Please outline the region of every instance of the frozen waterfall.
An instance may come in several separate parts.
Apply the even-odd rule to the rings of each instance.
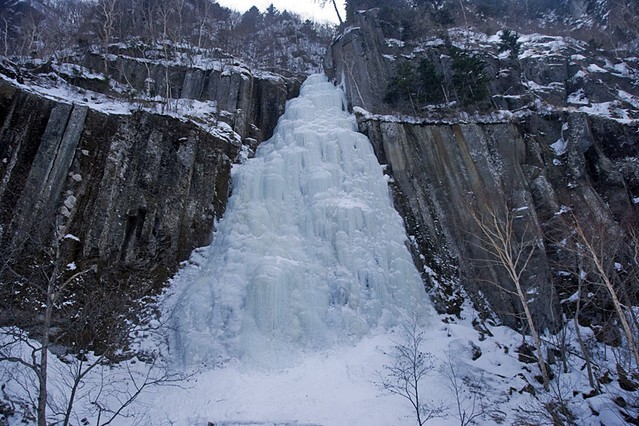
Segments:
[[[255,157],[234,168],[232,193],[225,215],[218,225],[213,244],[204,251],[198,270],[184,271],[175,278],[177,299],[173,312],[174,334],[171,340],[173,351],[185,365],[201,362],[210,363],[235,357],[267,365],[285,365],[300,350],[322,348],[339,343],[353,341],[378,328],[394,326],[405,315],[412,316],[415,311],[430,312],[422,282],[406,246],[406,236],[401,218],[393,207],[386,179],[367,138],[356,132],[355,118],[346,112],[343,92],[329,83],[324,75],[313,75],[303,84],[299,98],[289,101],[272,138],[260,146]]]

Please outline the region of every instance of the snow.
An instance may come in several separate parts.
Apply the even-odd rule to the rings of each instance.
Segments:
[[[216,114],[223,115],[227,112],[218,110],[216,101],[200,101],[192,99],[166,99],[160,96],[152,98],[142,96],[132,100],[115,98],[101,93],[83,89],[70,85],[56,76],[51,76],[53,81],[40,81],[21,84],[12,80],[11,82],[27,92],[35,93],[48,99],[67,104],[71,103],[75,105],[85,106],[93,110],[112,115],[129,115],[138,110],[143,110],[154,114],[170,116],[184,121],[189,120],[206,132],[237,145],[241,145],[241,137],[226,123],[218,120]],[[77,73],[84,78],[103,80],[104,76],[92,73],[85,68],[72,64],[63,64],[56,67],[70,73]],[[115,91],[123,93],[125,88],[110,80],[110,84]],[[244,68],[238,67],[225,67],[226,70],[235,69],[239,72],[245,72]],[[81,180],[81,175],[71,176],[76,181]],[[83,155],[88,155],[88,151],[83,150]],[[0,74],[0,78],[7,79],[4,75]]]
[[[567,102],[568,104],[579,105],[587,105],[589,104],[589,100],[585,94],[583,88],[581,88],[576,91],[568,95]]]
[[[566,153],[567,149],[567,144],[563,138],[560,138],[554,143],[550,145],[554,152],[556,156],[560,156]]]
[[[577,80],[582,79],[580,80],[585,80],[588,74],[582,70],[579,70],[579,71],[575,73],[571,79],[571,80],[576,82]]]
[[[636,123],[638,120],[631,118],[627,109],[622,108],[619,101],[595,103],[589,105],[580,107],[578,111],[594,115],[602,116],[621,123],[624,124],[629,124]]]
[[[550,90],[550,86],[546,86],[540,85],[534,81],[533,80],[529,80],[525,82],[522,83],[531,90],[536,91],[541,91]]]
[[[156,388],[146,393],[134,408],[149,407],[148,411],[138,413],[137,420],[143,424],[166,425],[205,425],[209,422],[228,425],[265,424],[359,425],[386,426],[415,425],[409,401],[398,396],[385,393],[378,385],[385,366],[392,362],[393,347],[403,342],[400,328],[393,328],[384,333],[374,333],[353,344],[305,353],[296,365],[278,370],[257,368],[236,360],[214,369],[197,371],[178,388]],[[521,390],[529,383],[535,383],[529,371],[534,366],[518,363],[516,350],[522,338],[508,327],[487,327],[488,334],[482,337],[471,325],[472,316],[456,322],[433,324],[424,329],[424,340],[421,350],[432,355],[436,367],[420,384],[421,400],[444,406],[443,416],[430,423],[442,426],[457,425],[454,391],[446,372],[452,365],[466,384],[461,391],[461,404],[468,409],[472,404],[469,385],[479,386],[487,414],[478,418],[478,424],[497,424],[496,418],[503,418],[503,424],[517,424],[516,417],[523,407],[537,407],[538,401]],[[580,396],[566,401],[569,407],[578,416],[580,425],[599,425],[601,421],[616,418],[615,407],[608,397],[600,396],[585,400]],[[585,372],[580,370],[581,363],[569,364],[569,372],[556,379],[554,392],[589,392]],[[589,329],[582,329],[581,334],[587,338],[593,334]],[[473,361],[473,348],[480,350],[480,356]],[[129,419],[122,419],[114,424],[127,426]],[[574,330],[567,329],[567,339],[574,338]],[[596,408],[600,415],[594,416],[589,407]],[[541,402],[549,396],[539,393]],[[615,390],[612,383],[609,390]]]
[[[27,86],[28,90],[39,94],[46,98],[65,103],[69,103],[69,100],[73,100],[73,103],[80,105],[87,106],[92,109],[106,114],[123,115],[127,115],[131,114],[131,105],[129,102],[108,97],[93,91],[89,95],[85,92],[80,92],[76,89],[65,85],[60,85],[49,87],[31,85]]]
[[[534,58],[543,58],[555,54],[559,54],[570,46],[567,41],[574,41],[574,40],[557,36],[548,36],[535,33],[536,34],[524,34],[520,35],[519,40],[522,44],[522,51],[519,56],[519,59]],[[574,46],[578,43],[570,43]]]
[[[392,38],[389,38],[385,40],[387,46],[391,47],[400,48],[405,46],[405,42],[404,41]]]
[[[181,425],[194,424],[203,424],[207,421],[218,423],[237,421],[308,423],[325,425],[358,424],[364,419],[375,419],[372,425],[411,424],[411,419],[405,417],[411,410],[401,411],[393,408],[398,404],[403,407],[404,403],[393,397],[386,398],[379,395],[379,390],[371,383],[377,378],[375,371],[382,370],[385,360],[383,352],[391,345],[388,335],[365,338],[355,346],[308,356],[296,367],[274,372],[266,370],[247,370],[245,366],[235,365],[202,373],[186,393],[186,398],[176,399],[167,394],[161,395],[152,403],[159,407],[164,407],[168,413],[181,413],[169,419]],[[224,386],[210,386],[214,382]],[[205,402],[200,395],[206,395]]]
[[[356,26],[350,26],[346,28],[345,28],[343,32],[339,37],[338,35],[338,39],[352,32],[356,32],[361,30],[361,28]]]
[[[436,47],[443,46],[445,45],[445,41],[443,39],[439,38],[435,38],[430,40],[429,40],[424,43],[424,46],[429,47]]]
[[[634,109],[639,109],[639,97],[633,95],[620,89],[617,92],[619,98],[625,102],[631,105]]]
[[[215,369],[193,370],[185,374],[168,371],[169,377],[181,380],[148,388],[111,423],[118,426],[143,425],[172,425],[183,426],[215,424],[232,425],[339,425],[406,426],[415,424],[410,403],[401,397],[384,393],[377,384],[385,366],[393,361],[391,354],[395,345],[404,343],[400,328],[394,328],[382,333],[374,333],[364,337],[356,344],[324,349],[305,354],[295,366],[277,370],[257,368],[235,360]],[[422,381],[420,390],[423,400],[444,406],[444,417],[436,420],[435,424],[443,426],[459,425],[459,421],[455,418],[453,390],[444,370],[451,363],[463,378],[481,387],[486,406],[498,407],[503,416],[512,421],[519,405],[529,398],[517,392],[525,386],[527,373],[523,365],[517,362],[515,350],[521,339],[514,331],[504,327],[489,327],[490,338],[483,338],[472,327],[470,318],[459,323],[432,325],[425,329],[424,340],[421,350],[432,355],[436,368]],[[164,377],[166,366],[149,364],[135,358],[115,366],[99,365],[87,375],[77,397],[73,417],[78,425],[83,417],[94,424],[98,414],[96,402],[111,409],[120,407],[116,399],[128,396],[133,388],[133,378],[139,385],[147,374],[154,378]],[[69,380],[78,361],[71,357],[58,358],[52,355],[50,362],[51,401],[60,404],[68,394],[70,386]],[[11,382],[6,391],[14,397],[28,398],[25,388]],[[32,391],[35,384],[27,369],[15,376]],[[473,362],[473,347],[479,348],[482,355]],[[480,424],[493,424],[491,417],[482,416]],[[95,355],[89,354],[85,366],[97,359]],[[30,350],[26,345],[21,347],[27,357]],[[460,403],[469,404],[465,396]],[[593,421],[582,424],[589,425],[599,424]],[[468,389],[462,389],[462,394],[468,394]],[[37,342],[28,341],[37,348]],[[516,391],[509,395],[510,388]]]
[[[113,410],[147,374],[157,377],[167,370],[180,381],[146,389],[112,424],[118,425],[293,425],[415,425],[409,401],[382,391],[378,384],[385,365],[392,363],[393,346],[403,342],[401,327],[414,311],[423,312],[427,318],[419,327],[425,339],[421,350],[432,354],[436,369],[419,384],[422,400],[444,405],[443,417],[429,423],[443,426],[457,425],[455,391],[445,373],[452,365],[467,384],[479,387],[487,412],[477,424],[515,424],[522,407],[537,408],[555,392],[569,392],[566,402],[582,425],[619,424],[619,413],[611,398],[622,393],[616,382],[607,385],[602,395],[586,399],[581,396],[590,391],[581,361],[571,357],[568,373],[559,374],[550,393],[543,393],[535,382],[536,366],[518,363],[516,351],[523,338],[512,329],[486,324],[487,336],[473,328],[476,313],[465,305],[462,318],[441,317],[433,314],[405,244],[407,240],[401,219],[393,209],[383,168],[374,157],[368,140],[356,132],[354,117],[346,113],[344,95],[321,76],[311,76],[297,99],[290,101],[272,139],[262,144],[253,158],[233,167],[233,193],[224,217],[215,226],[214,244],[195,251],[174,280],[162,304],[163,317],[141,330],[135,348],[158,357],[155,365],[136,357],[115,365],[100,365],[87,374],[74,408],[74,424],[96,424],[99,404]],[[78,358],[50,355],[51,400],[58,408],[69,391],[69,378]],[[28,404],[37,388],[31,372],[16,367],[1,374],[4,394]],[[613,351],[593,341],[591,329],[579,330],[592,346],[602,371],[615,371]],[[216,105],[176,100],[176,109],[188,109],[177,116],[207,117]],[[358,107],[355,112],[368,119],[422,123],[424,118],[373,115]],[[30,347],[38,348],[37,342],[26,339],[13,352],[29,359]],[[470,387],[463,388],[461,406],[472,407]],[[610,114],[612,103],[591,106],[592,112]],[[550,147],[559,155],[565,153],[565,141],[560,139]],[[522,390],[530,383],[538,388],[537,399]],[[571,324],[567,329],[567,341],[577,348]],[[483,119],[508,120],[507,111]],[[575,303],[577,295],[566,295],[562,303]],[[552,346],[553,336],[544,336],[545,345]],[[87,354],[88,363],[99,359],[93,354]],[[22,424],[16,415],[9,424]],[[50,421],[62,419],[50,412]],[[79,240],[69,233],[63,238]],[[567,212],[563,205],[556,214]],[[534,297],[537,288],[526,293]],[[67,270],[78,268],[73,262]]]
[[[82,66],[75,64],[65,63],[59,64],[53,63],[51,67],[59,73],[65,74],[71,76],[81,76],[85,78],[96,80],[100,80],[100,81],[104,79],[104,75],[92,72],[88,69]]]
[[[349,270],[363,264],[340,254],[342,232],[350,235],[350,250],[365,258],[383,246],[406,240],[404,230],[395,226],[393,216],[385,212],[390,203],[380,164],[369,160],[369,142],[354,134],[353,118],[342,112],[343,95],[316,75],[305,84],[300,98],[289,103],[272,140],[260,147],[256,156],[238,167],[234,180],[234,191],[226,216],[219,222],[213,246],[197,250],[173,284],[165,310],[179,317],[173,322],[182,336],[173,341],[172,353],[178,355],[177,366],[193,376],[178,389],[159,388],[144,395],[139,404],[152,408],[139,417],[144,424],[204,425],[210,423],[228,425],[410,425],[415,423],[409,401],[382,391],[379,384],[385,366],[392,362],[393,347],[403,342],[401,327],[405,321],[375,321],[380,310],[343,304],[337,317],[317,315],[311,327],[304,329],[300,340],[298,320],[318,306],[323,313],[335,310],[337,300],[355,298],[361,281],[342,282],[337,292],[306,298],[307,282],[320,289],[322,282],[315,280],[313,264],[317,257],[325,274],[347,278]],[[522,390],[534,382],[535,366],[518,363],[516,351],[522,337],[507,327],[486,326],[488,338],[473,328],[474,311],[466,305],[464,318],[443,322],[426,306],[422,306],[432,319],[418,328],[425,336],[421,350],[432,355],[436,368],[420,384],[421,400],[443,405],[443,416],[432,423],[443,426],[460,424],[455,411],[455,391],[446,373],[452,367],[463,379],[460,404],[469,410],[473,403],[469,385],[480,389],[487,413],[478,419],[478,424],[516,424],[522,406],[539,409],[541,403]],[[561,389],[579,393],[566,403],[584,425],[598,425],[615,417],[615,407],[605,395],[585,400],[578,394],[590,392],[585,374],[578,362],[554,382]],[[256,276],[260,285],[274,285],[268,274],[273,272],[288,285],[285,294],[275,291],[260,299],[260,306],[254,306],[249,298],[251,282]],[[384,309],[397,312],[399,299],[380,293],[371,302],[381,302]],[[362,225],[375,226],[380,238],[369,239],[356,236]],[[356,312],[361,330],[334,319]],[[244,287],[246,293],[214,291],[209,286],[227,286]],[[330,240],[330,247],[315,249],[311,260],[299,252],[322,243]],[[373,202],[361,192],[371,184],[382,203]],[[215,309],[221,309],[231,321],[225,324],[217,322]],[[401,281],[414,286],[412,272],[403,270]],[[300,197],[312,203],[303,207],[289,202]],[[265,349],[269,341],[276,342],[283,350]],[[288,278],[288,271],[304,271],[297,279]],[[233,331],[229,336],[219,332],[221,325]],[[256,318],[270,327],[265,330],[256,326]],[[405,257],[405,250],[393,251],[395,256]],[[383,218],[383,228],[370,215]],[[322,220],[307,221],[319,212]],[[583,336],[593,336],[590,330],[582,329]],[[320,262],[329,253],[330,264]],[[329,330],[323,318],[332,318]],[[321,337],[336,331],[331,340]],[[328,144],[323,138],[337,134]],[[226,356],[210,356],[219,350]],[[591,407],[600,412],[599,417],[592,414]],[[386,225],[395,230],[384,234]],[[255,266],[255,274],[244,273]],[[286,299],[293,293],[297,300]],[[273,311],[282,317],[268,315]]]
[[[626,62],[621,62],[607,67],[614,71],[614,75],[622,77],[631,78],[635,78],[635,83],[639,73],[635,68],[630,67]],[[627,57],[626,60],[630,60]]]
[[[602,68],[595,64],[590,64],[587,68],[588,72],[595,73],[607,73],[608,71],[606,69]]]
[[[401,123],[422,125],[433,124],[485,123],[486,124],[505,123],[510,122],[516,114],[508,110],[499,110],[485,114],[479,113],[469,114],[462,111],[454,117],[448,117],[444,118],[437,114],[430,116],[420,116],[398,115],[374,114],[367,110],[359,106],[355,106],[352,111],[366,120],[378,121],[389,123]]]

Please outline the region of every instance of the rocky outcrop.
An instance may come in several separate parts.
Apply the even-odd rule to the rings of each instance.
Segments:
[[[513,214],[514,240],[527,242],[534,253],[521,279],[524,288],[531,296],[530,300],[539,324],[550,326],[557,318],[558,301],[570,296],[570,290],[555,284],[562,270],[570,270],[576,266],[558,258],[556,244],[570,236],[562,215],[574,215],[583,223],[589,223],[593,216],[611,235],[622,234],[619,223],[636,220],[637,208],[633,201],[637,190],[638,163],[630,159],[638,155],[634,128],[608,123],[604,127],[582,114],[568,114],[562,117],[533,117],[525,124],[504,123],[476,124],[471,123],[418,125],[410,123],[392,122],[373,117],[359,117],[360,129],[369,136],[381,161],[387,164],[394,179],[396,200],[405,218],[409,234],[413,236],[418,253],[415,257],[436,297],[441,309],[455,314],[459,305],[451,283],[457,281],[481,308],[485,301],[507,324],[514,325],[518,322],[511,314],[521,310],[516,296],[504,293],[499,289],[511,281],[503,268],[488,257],[483,235],[476,219],[492,210],[502,214],[505,209]],[[565,152],[558,152],[548,141],[556,139],[565,144]],[[610,144],[609,132],[612,128],[619,138]]]
[[[581,111],[571,106],[571,93],[586,93],[587,104],[622,106],[616,91],[631,90],[628,79],[611,84],[605,80],[624,78],[621,74],[603,74],[603,68],[589,66],[592,72],[602,72],[600,80],[590,81],[578,62],[592,61],[572,51],[566,57],[557,51],[539,58],[528,51],[516,66],[500,70],[497,58],[487,60],[487,69],[495,68],[496,77],[489,84],[495,107],[518,111],[480,114],[456,109],[425,110],[422,117],[392,114],[392,107],[383,101],[393,61],[400,56],[388,46],[396,41],[384,39],[375,9],[357,14],[355,24],[335,40],[329,62],[333,78],[344,87],[350,104],[354,107],[361,131],[368,135],[380,160],[392,175],[396,206],[403,216],[414,248],[414,258],[440,310],[456,315],[466,294],[481,312],[496,314],[503,323],[520,327],[521,304],[512,291],[512,280],[492,256],[479,225],[494,213],[501,218],[512,217],[513,241],[523,247],[522,256],[530,259],[523,270],[521,282],[539,327],[552,327],[560,319],[559,310],[575,291],[575,276],[586,270],[563,245],[575,235],[570,228],[576,221],[602,233],[602,241],[615,242],[610,256],[619,255],[619,268],[632,268],[632,261],[624,257],[620,242],[632,246],[627,231],[637,223],[638,125],[636,120],[615,118],[613,114],[593,114],[590,106]],[[606,319],[594,311],[584,315],[583,322],[601,325]],[[438,65],[445,72],[448,59],[443,54]],[[552,50],[562,43],[552,39]],[[636,294],[637,289],[629,287],[628,295]],[[440,56],[426,50],[425,55]],[[413,46],[413,55],[420,50]]]
[[[126,115],[106,114],[81,105],[55,101],[22,90],[4,81],[0,81],[0,238],[3,291],[11,289],[10,283],[36,285],[38,272],[54,262],[61,274],[92,270],[82,277],[84,288],[110,288],[104,296],[118,294],[130,299],[156,293],[167,279],[194,248],[210,243],[215,219],[222,216],[230,190],[230,168],[242,146],[234,133],[210,132],[186,121],[141,111]]]
[[[286,101],[298,95],[303,78],[287,77],[265,72],[254,73],[231,57],[224,56],[218,60],[210,60],[200,66],[189,66],[161,60],[151,60],[118,54],[111,54],[107,62],[109,78],[136,92],[130,95],[143,94],[152,97],[158,96],[170,99],[189,99],[201,101],[214,101],[221,119],[227,121],[243,139],[251,138],[261,142],[270,137],[279,117],[283,112]],[[100,72],[104,70],[104,56],[93,53],[87,53],[77,58],[77,62],[88,69]],[[70,75],[72,83],[95,90],[95,80],[84,79]]]
[[[385,52],[385,39],[378,18],[379,9],[372,9],[364,13],[357,14],[357,24],[349,27],[335,39],[332,45],[325,65],[327,74],[341,83],[351,106],[359,106],[371,111],[381,111],[385,108],[382,100],[386,89],[392,68],[383,56]]]
[[[68,337],[66,343],[83,342],[95,348],[101,345],[85,341],[100,336],[103,347],[117,340],[121,346],[127,331],[126,323],[150,306],[142,301],[161,292],[168,279],[195,248],[211,243],[215,220],[223,214],[230,191],[230,166],[271,135],[288,99],[298,94],[301,80],[263,72],[253,72],[228,57],[209,62],[206,67],[188,66],[177,62],[151,61],[121,54],[108,56],[108,76],[90,71],[104,71],[104,56],[89,54],[74,56],[75,64],[32,63],[19,67],[6,60],[0,61],[0,229],[1,322],[25,325],[37,319],[32,312],[33,300],[45,307],[44,290],[52,282],[58,285],[74,277],[61,298],[55,315],[62,331],[82,334]],[[79,312],[85,312],[93,320],[82,320]],[[65,318],[65,306],[74,306]],[[62,93],[63,100],[50,93]]]

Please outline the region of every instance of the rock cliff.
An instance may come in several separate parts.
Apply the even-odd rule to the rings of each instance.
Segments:
[[[493,106],[479,111],[452,103],[401,113],[383,99],[399,59],[430,58],[442,73],[443,83],[453,75],[444,41],[433,39],[411,46],[384,36],[377,9],[357,13],[354,24],[335,40],[328,63],[333,78],[343,86],[357,115],[360,130],[369,136],[380,159],[392,176],[396,205],[403,215],[414,245],[414,257],[441,311],[458,314],[466,294],[483,313],[493,312],[506,324],[517,326],[522,309],[506,270],[488,254],[491,250],[480,227],[490,213],[511,221],[515,241],[520,242],[522,257],[531,259],[522,270],[521,281],[538,324],[551,327],[559,318],[560,301],[566,301],[575,291],[574,271],[580,271],[576,259],[560,246],[574,235],[569,224],[580,223],[605,231],[605,241],[631,240],[628,233],[636,223],[639,167],[635,96],[630,95],[629,104],[623,103],[624,89],[632,93],[634,69],[624,76],[604,71],[574,50],[584,49],[578,42],[537,58],[531,51],[548,47],[542,43],[526,45],[515,65],[503,56],[482,55],[492,76],[487,84]],[[487,51],[487,37],[465,35],[465,44],[472,37],[480,38],[476,51]],[[605,321],[600,313],[591,312],[585,321],[600,326]],[[595,113],[602,106],[624,110],[615,115]],[[632,267],[632,263],[620,260],[619,268]],[[601,70],[596,82],[587,77]],[[574,100],[581,94],[587,100],[582,103]],[[636,288],[631,286],[628,293],[636,295]],[[565,41],[554,38],[555,47]],[[617,246],[619,260],[623,250]]]
[[[119,338],[110,334],[125,333],[120,320],[130,315],[129,308],[144,297],[157,294],[170,276],[195,248],[210,244],[215,220],[222,216],[230,191],[230,167],[256,143],[271,133],[285,102],[297,90],[282,78],[255,78],[247,70],[227,72],[225,76],[210,72],[205,78],[209,93],[198,97],[213,100],[218,108],[200,119],[165,115],[132,103],[115,112],[108,112],[97,93],[71,87],[85,98],[58,99],[52,87],[44,88],[38,76],[22,74],[20,81],[32,79],[22,85],[8,78],[0,81],[0,253],[5,294],[3,324],[34,315],[27,301],[39,300],[44,296],[38,291],[52,275],[59,282],[80,273],[71,289],[63,297],[64,303],[88,306],[99,304],[111,306],[89,315],[97,317],[94,326],[104,341]],[[203,83],[185,71],[181,94],[197,97],[190,87]],[[231,117],[233,128],[220,117]],[[232,109],[228,114],[222,107]]]
[[[152,99],[157,96],[167,99],[181,99],[203,101],[214,101],[217,111],[224,111],[219,118],[227,122],[243,139],[252,138],[260,142],[270,137],[279,117],[283,112],[286,100],[297,96],[302,78],[284,76],[268,72],[255,72],[231,56],[220,51],[217,58],[208,58],[200,63],[189,64],[189,60],[182,58],[167,60],[160,58],[151,59],[136,57],[130,48],[117,49],[113,47],[106,63],[108,78],[125,88],[123,93],[133,99],[141,95]],[[70,59],[79,67],[56,70],[75,85],[91,90],[103,91],[104,82],[98,82],[96,88],[96,79],[86,79],[79,70],[104,71],[105,63],[103,55],[88,51]]]

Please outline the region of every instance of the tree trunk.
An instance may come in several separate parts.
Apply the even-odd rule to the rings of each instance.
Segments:
[[[609,294],[627,340],[629,348],[635,361],[635,367],[639,370],[639,350],[631,327],[623,307],[617,295],[613,282],[606,269],[604,262],[604,253],[598,250],[595,246],[592,239],[577,219],[575,229],[579,238],[585,246],[586,253],[584,253],[594,264],[596,271],[607,290]],[[599,244],[603,244],[602,240]]]
[[[537,354],[537,359],[542,376],[544,390],[549,390],[549,375],[543,354],[541,340],[533,319],[525,293],[522,288],[521,279],[523,273],[526,269],[535,251],[534,241],[519,241],[515,234],[513,227],[514,218],[506,206],[506,213],[502,220],[495,209],[489,208],[487,217],[481,217],[474,213],[474,219],[484,236],[483,241],[485,250],[496,258],[499,265],[505,269],[516,291],[506,289],[497,283],[493,283],[498,287],[511,294],[516,294],[524,310],[527,324],[530,331]],[[527,247],[531,247],[529,253],[525,253]]]
[[[524,309],[529,329],[533,338],[533,342],[537,352],[537,359],[542,376],[544,390],[549,391],[549,376],[545,360],[543,354],[541,340],[534,324],[533,318],[526,299],[519,282],[517,280],[516,284],[517,292]]]
[[[47,300],[44,321],[42,327],[42,333],[41,350],[39,372],[38,376],[39,382],[39,387],[37,413],[38,426],[46,426],[47,393],[48,363],[48,350],[50,334],[50,330],[52,321],[53,307],[55,299],[55,277],[50,277],[47,287]]]
[[[335,10],[336,14],[338,18],[340,26],[341,25],[343,25],[343,23],[344,23],[340,14],[339,11],[338,7],[335,0],[331,0]]]
[[[589,383],[592,388],[600,392],[599,383],[595,381],[590,356],[587,348],[583,340],[578,319],[581,308],[581,300],[583,280],[581,275],[582,271],[582,263],[581,256],[579,255],[579,259],[578,263],[579,267],[577,272],[578,286],[577,291],[578,297],[573,320],[577,337],[586,365]]]

